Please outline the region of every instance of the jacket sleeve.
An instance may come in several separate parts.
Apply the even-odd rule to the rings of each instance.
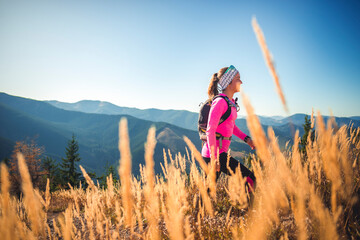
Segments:
[[[235,125],[234,127],[233,134],[238,137],[242,140],[244,140],[247,135],[248,134],[246,134],[243,132]]]
[[[214,100],[211,106],[208,119],[208,123],[206,132],[207,140],[208,145],[209,143],[210,156],[216,158],[217,156],[216,135],[216,130],[218,126],[221,117],[226,111],[228,107],[227,101],[219,97]],[[214,153],[211,151],[215,151]]]

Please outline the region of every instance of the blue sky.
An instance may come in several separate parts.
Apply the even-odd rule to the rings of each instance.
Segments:
[[[255,16],[264,33],[269,48],[272,53],[290,113],[311,113],[311,108],[325,115],[332,113],[337,116],[360,116],[360,2],[355,0],[339,1],[290,1],[286,0],[268,1],[170,1],[136,1],[32,1],[0,0],[0,92],[41,100],[54,100],[73,102],[86,99],[108,101],[120,106],[141,108],[182,109],[197,112],[199,103],[207,98],[207,88],[211,75],[224,66],[235,65],[240,72],[243,83],[242,91],[247,94],[257,114],[270,116],[286,114],[276,93],[274,84],[265,63],[251,25],[251,18]],[[242,107],[241,115],[247,114]]]

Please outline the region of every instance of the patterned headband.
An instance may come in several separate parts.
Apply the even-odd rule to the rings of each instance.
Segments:
[[[239,73],[237,69],[232,65],[231,65],[222,76],[220,79],[219,84],[220,85],[222,90],[226,89],[226,88],[230,83],[233,79],[237,73]]]

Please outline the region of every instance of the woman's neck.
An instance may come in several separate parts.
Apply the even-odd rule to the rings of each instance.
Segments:
[[[234,92],[228,89],[226,89],[223,91],[223,95],[224,93],[229,99],[233,99]]]

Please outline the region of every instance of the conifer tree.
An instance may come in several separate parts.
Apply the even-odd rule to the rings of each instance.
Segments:
[[[61,184],[61,179],[59,173],[59,169],[58,165],[54,159],[48,156],[46,156],[46,157],[42,159],[42,163],[41,164],[42,168],[45,172],[45,174],[44,176],[50,180],[50,190],[53,191],[54,191],[59,184]]]
[[[79,183],[79,179],[81,175],[78,170],[78,168],[77,164],[80,160],[80,157],[78,152],[79,150],[79,146],[74,134],[73,133],[72,138],[72,139],[68,141],[68,145],[65,152],[66,156],[65,158],[62,158],[61,169],[60,171],[63,179],[63,184],[65,184],[69,183],[73,186],[75,186]]]
[[[302,136],[300,141],[299,148],[300,151],[303,155],[304,160],[306,161],[307,155],[306,151],[306,147],[308,142],[307,142],[309,134],[311,134],[310,137],[313,142],[315,136],[315,132],[311,127],[311,123],[310,119],[308,115],[306,115],[305,118],[305,123],[303,124],[304,132],[303,136]]]

